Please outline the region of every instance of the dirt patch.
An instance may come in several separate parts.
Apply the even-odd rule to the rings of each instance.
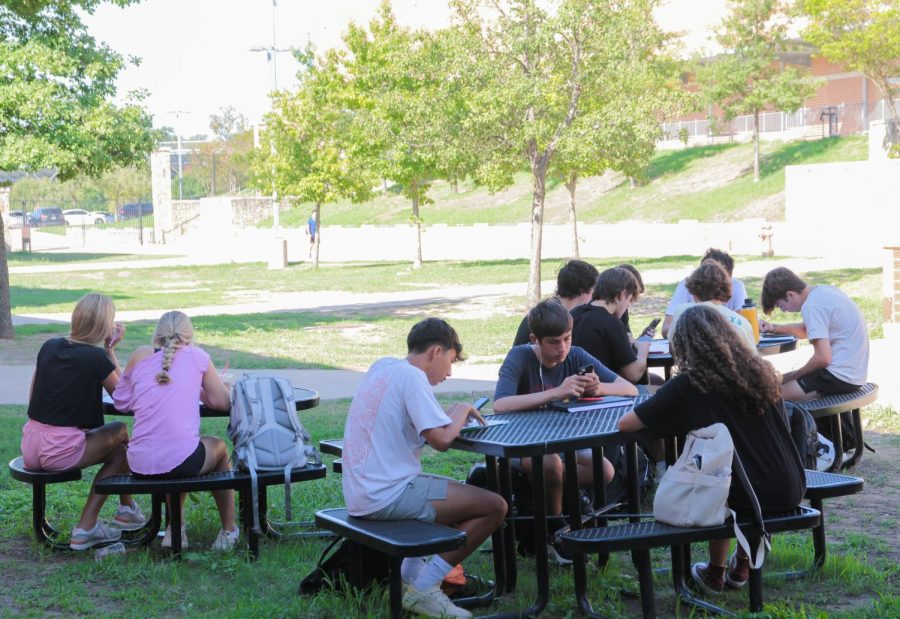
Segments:
[[[728,220],[733,221],[755,218],[760,218],[770,221],[783,220],[785,211],[785,196],[783,190],[773,195],[755,200],[742,209],[728,216]]]

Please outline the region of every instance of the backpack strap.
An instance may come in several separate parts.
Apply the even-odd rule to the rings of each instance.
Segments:
[[[733,519],[734,529],[738,544],[743,548],[750,560],[751,567],[756,570],[762,567],[766,551],[771,549],[770,535],[766,530],[758,498],[752,486],[741,461],[738,453],[735,447],[732,468],[740,481],[751,503],[756,526],[760,534],[760,542],[755,552],[751,547],[750,543],[739,527],[736,513],[728,507]]]

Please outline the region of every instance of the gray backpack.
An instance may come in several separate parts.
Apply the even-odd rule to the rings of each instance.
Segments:
[[[285,478],[285,513],[287,520],[291,520],[291,493],[290,474],[292,469],[304,467],[311,463],[321,465],[321,458],[313,443],[310,435],[297,418],[292,384],[286,379],[272,376],[244,374],[233,386],[228,435],[234,446],[232,458],[235,467],[250,472],[251,480],[254,531],[260,532],[257,471],[283,471]]]

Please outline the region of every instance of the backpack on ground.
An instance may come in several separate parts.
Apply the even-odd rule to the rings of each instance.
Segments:
[[[227,432],[234,446],[232,458],[235,467],[250,472],[254,530],[260,532],[257,471],[283,471],[285,478],[285,513],[287,520],[291,520],[291,494],[290,473],[292,469],[305,467],[310,463],[321,464],[321,458],[309,434],[297,418],[292,384],[287,379],[271,376],[245,374],[233,386],[230,419]]]
[[[789,401],[783,401],[783,407],[791,437],[805,469],[816,470],[819,453],[819,437],[816,422],[809,411],[801,404]]]
[[[730,514],[734,523],[734,530],[738,542],[746,552],[754,569],[759,569],[762,565],[766,551],[770,546],[758,500],[736,451],[728,428],[721,422],[694,430],[687,435],[683,451],[675,463],[663,475],[654,497],[653,514],[657,521],[680,527],[697,527],[722,525]],[[737,515],[727,505],[733,471],[738,477],[754,508],[755,526],[760,536],[760,541],[755,551],[737,524]]]
[[[338,536],[323,552],[315,569],[301,581],[298,593],[302,595],[312,595],[329,588],[344,590],[348,587],[364,589],[374,584],[387,584],[390,576],[390,557],[361,544]],[[354,556],[358,558],[357,568],[353,568]]]

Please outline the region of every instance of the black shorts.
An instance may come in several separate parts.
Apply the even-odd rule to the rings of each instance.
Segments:
[[[836,377],[826,369],[820,369],[798,378],[797,382],[805,394],[814,391],[826,395],[832,395],[849,393],[857,390],[861,386],[848,383]]]
[[[169,472],[158,474],[146,474],[132,473],[135,478],[154,479],[183,478],[199,475],[202,470],[205,460],[206,450],[202,441],[198,441],[198,445],[192,454],[187,457],[184,461]]]

